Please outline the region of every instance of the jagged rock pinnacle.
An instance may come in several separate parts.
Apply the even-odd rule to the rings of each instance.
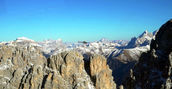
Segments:
[[[140,58],[138,63],[136,65],[133,70],[133,72],[130,72],[130,76],[126,82],[124,84],[126,89],[171,89],[172,87],[172,66],[172,20],[170,20],[163,25],[158,32],[154,40],[152,40],[151,45],[151,50],[146,53],[143,53]]]

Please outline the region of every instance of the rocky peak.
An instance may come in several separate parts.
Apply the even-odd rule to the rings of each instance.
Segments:
[[[168,53],[172,51],[172,20],[171,20],[167,22],[165,22],[167,23],[163,25],[157,33],[156,37],[155,38],[152,42],[151,47],[151,49],[162,50],[160,51],[167,52]]]
[[[34,40],[24,37],[20,37],[15,40],[18,42],[27,41],[32,42],[36,42]]]
[[[128,81],[125,82],[125,88],[128,89],[171,89],[172,87],[172,49],[172,20],[170,20],[163,25],[157,33],[155,39],[153,39],[151,43],[151,47],[150,51],[147,52],[142,54],[140,58],[138,63],[135,65],[134,69],[130,71],[130,78],[129,76]]]
[[[107,38],[103,38],[98,41],[100,42],[108,42],[111,41],[107,39]]]
[[[90,70],[90,75],[94,84],[96,88],[97,89],[116,89],[116,85],[113,80],[112,73],[111,69],[110,71],[108,64],[107,66],[107,62],[105,58],[105,57],[98,55],[94,55],[90,57],[90,64],[89,62],[90,66],[89,64]]]
[[[90,60],[88,64],[90,65],[86,66],[85,64],[84,57],[79,53],[75,51],[73,51],[63,52],[56,55],[51,56],[50,58],[46,59],[39,50],[32,46],[30,47],[25,47],[19,46],[21,47],[15,46],[17,47],[11,46],[4,46],[0,47],[0,89],[116,89],[116,86],[113,80],[112,76],[111,71],[107,65],[106,60],[105,58],[99,55],[93,56]],[[87,67],[90,70],[86,71]]]
[[[136,37],[134,37],[131,39],[126,47],[127,48],[133,48],[143,46],[150,45],[151,41],[153,37],[153,34],[148,32],[147,30],[143,32],[140,36]]]
[[[146,30],[138,37],[140,38],[145,36],[149,34],[150,33]]]

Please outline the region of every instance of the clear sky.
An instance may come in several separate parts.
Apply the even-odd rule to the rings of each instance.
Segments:
[[[0,31],[1,33],[0,37],[0,41],[5,41],[14,40],[18,37],[22,37],[22,36],[30,38],[37,41],[41,41],[47,39],[56,39],[60,38],[65,41],[72,42],[77,42],[78,40],[82,40],[91,41],[98,40],[102,38],[107,38],[111,40],[116,40],[120,39],[126,40],[130,40],[131,37],[136,36],[142,33],[146,29],[151,32],[158,29],[163,23],[172,18],[172,0],[0,0]]]

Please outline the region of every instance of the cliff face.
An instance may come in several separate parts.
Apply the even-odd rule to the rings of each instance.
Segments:
[[[84,68],[84,61],[82,55],[77,52],[75,52],[69,51],[71,52],[66,52],[53,56],[50,57],[50,59],[48,59],[48,66],[51,71],[51,72],[47,74],[47,79],[46,77],[45,85],[44,85],[46,89],[78,89],[94,89],[94,87],[89,75],[88,76]]]
[[[110,70],[108,65],[107,64],[106,60],[103,56],[95,55],[91,57],[90,60],[90,72],[91,78],[92,78],[95,85],[96,89],[114,89],[116,88],[116,84],[114,83],[112,75],[112,71]]]
[[[23,89],[23,88],[27,89],[32,88],[32,89],[37,88],[41,88],[42,83],[43,81],[42,79],[45,73],[44,71],[46,66],[46,58],[37,50],[33,47],[22,48],[12,47],[11,47],[4,46],[0,48],[0,89]]]
[[[156,36],[155,39],[152,40],[150,49],[151,50],[146,53],[143,53],[140,58],[138,63],[135,65],[134,69],[130,71],[130,76],[124,85],[125,85],[126,89],[171,89],[172,87],[172,20],[170,20],[161,27]]]
[[[0,89],[116,89],[116,86],[113,80],[111,72],[108,66],[107,65],[106,60],[104,57],[97,55],[92,56],[88,62],[86,66],[86,64],[83,57],[80,53],[74,51],[64,52],[51,57],[47,59],[39,52],[39,50],[33,47],[17,47],[7,46],[3,46],[1,47],[0,48]]]

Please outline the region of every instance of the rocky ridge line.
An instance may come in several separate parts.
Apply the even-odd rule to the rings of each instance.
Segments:
[[[142,54],[140,58],[138,63],[136,65],[133,70],[130,71],[130,76],[124,84],[126,89],[172,89],[172,20],[170,20],[164,24],[157,33],[156,37],[152,40],[150,48],[150,51],[147,52]]]
[[[64,52],[50,57],[50,58],[46,59],[39,50],[33,47],[19,47],[7,46],[3,46],[1,47],[0,48],[0,89],[116,89],[116,85],[113,81],[112,73],[107,65],[106,60],[104,57],[98,55],[92,56],[92,59],[88,62],[90,62],[88,66],[90,73],[84,69],[87,69],[84,67],[86,67],[83,56],[79,53],[75,51]],[[99,63],[100,61],[103,66],[101,68]]]

